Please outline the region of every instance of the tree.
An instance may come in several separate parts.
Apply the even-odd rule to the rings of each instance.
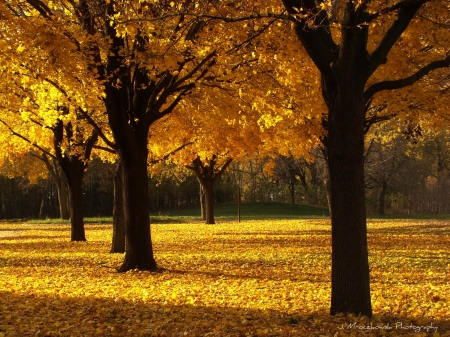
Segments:
[[[70,219],[70,208],[68,187],[67,178],[64,172],[61,167],[58,163],[54,158],[49,159],[49,157],[44,153],[34,155],[43,162],[54,182],[57,190],[59,207],[60,211],[60,218],[65,220]]]
[[[136,268],[144,270],[157,270],[153,254],[150,233],[147,184],[141,183],[147,179],[148,136],[151,124],[170,114],[179,105],[186,111],[198,107],[186,105],[185,98],[196,88],[200,94],[202,89],[215,90],[214,83],[227,83],[232,87],[237,85],[230,77],[230,71],[250,62],[240,55],[234,58],[226,52],[248,38],[249,34],[256,34],[255,27],[234,29],[221,23],[234,12],[245,10],[254,11],[254,5],[246,4],[242,8],[220,3],[220,20],[206,20],[210,13],[218,14],[217,4],[206,2],[201,4],[188,2],[152,3],[137,1],[126,2],[97,0],[93,1],[33,1],[29,0],[2,8],[11,20],[16,21],[23,46],[39,51],[47,61],[49,67],[59,67],[59,83],[65,83],[70,90],[80,85],[91,88],[93,93],[85,92],[86,98],[76,94],[71,99],[83,101],[78,110],[95,129],[104,143],[118,152],[122,165],[122,180],[126,237],[126,257],[119,271],[125,271]],[[99,96],[104,104],[107,120],[101,110],[87,109],[92,104],[97,105]],[[50,37],[58,43],[48,43]],[[212,68],[222,69],[215,73]],[[224,35],[232,38],[222,39]]]
[[[220,178],[227,168],[232,161],[232,158],[223,158],[221,163],[219,162],[220,158],[215,155],[213,155],[206,165],[202,161],[199,157],[194,160],[191,165],[185,166],[194,172],[201,186],[201,190],[204,194],[204,200],[205,218],[206,224],[215,224],[214,215],[214,199],[213,188],[216,181]]]
[[[93,147],[98,137],[97,131],[88,125],[80,123],[76,108],[62,105],[67,96],[65,90],[54,83],[51,79],[47,78],[41,81],[38,76],[25,66],[17,65],[3,68],[5,73],[10,72],[16,76],[12,81],[5,81],[4,85],[8,86],[10,92],[9,99],[4,101],[3,110],[0,122],[18,141],[32,147],[41,153],[40,157],[48,167],[52,168],[47,157],[58,163],[67,179],[69,198],[71,226],[71,241],[86,241],[83,217],[82,186],[83,176],[88,165]],[[61,185],[59,194],[61,197],[65,186]],[[53,174],[58,178],[56,169]]]
[[[291,156],[289,157],[281,156],[275,159],[275,166],[273,170],[273,176],[277,181],[281,181],[287,184],[291,199],[291,203],[292,209],[295,209],[295,188],[299,180],[305,189],[307,188],[307,169],[305,160],[297,160]]]
[[[295,32],[300,42],[320,73],[322,95],[328,110],[324,120],[327,133],[322,139],[326,147],[330,179],[330,195],[332,227],[332,289],[330,313],[347,312],[360,313],[368,316],[372,315],[369,274],[364,185],[364,134],[367,126],[379,120],[379,115],[370,116],[366,114],[377,94],[384,91],[400,89],[411,86],[436,69],[448,67],[450,63],[450,54],[446,54],[448,43],[448,25],[440,26],[438,22],[445,22],[449,15],[449,7],[441,1],[409,0],[380,2],[368,1],[337,1],[283,0],[284,5],[295,21]],[[434,43],[428,34],[430,30],[443,33]],[[390,63],[399,69],[395,71],[383,65]],[[404,48],[410,49],[407,55],[398,53]],[[420,41],[411,44],[408,48],[407,42]]]
[[[388,188],[392,188],[396,181],[398,181],[405,172],[404,172],[403,168],[410,159],[407,155],[408,149],[408,140],[405,139],[404,135],[400,135],[395,138],[384,140],[377,137],[373,138],[370,143],[365,158],[365,169],[368,180],[367,187],[371,188],[374,184],[378,189],[378,215],[385,215],[385,201]],[[389,133],[388,129],[383,131],[387,134]]]

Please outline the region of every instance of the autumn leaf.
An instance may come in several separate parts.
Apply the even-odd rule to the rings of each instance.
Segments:
[[[327,220],[249,221],[238,223],[223,223],[213,226],[198,224],[177,224],[153,225],[152,230],[156,258],[163,271],[159,273],[132,271],[120,275],[114,268],[120,265],[122,254],[108,254],[112,231],[110,225],[86,225],[87,242],[69,243],[70,227],[66,225],[40,225],[0,223],[0,334],[6,336],[43,335],[92,336],[121,336],[125,335],[146,336],[224,336],[228,335],[281,336],[362,336],[411,336],[411,327],[422,327],[420,333],[430,336],[445,336],[450,327],[448,321],[450,290],[448,286],[450,233],[444,221],[403,221],[381,220],[369,222],[369,245],[374,316],[370,318],[351,315],[329,316],[331,227]],[[367,330],[371,326],[390,326],[391,330]]]

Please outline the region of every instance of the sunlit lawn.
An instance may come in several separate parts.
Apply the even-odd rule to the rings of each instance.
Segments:
[[[403,220],[378,220],[369,223],[369,240],[374,317],[329,316],[331,259],[330,224],[324,220],[301,220],[279,221],[270,220],[211,225],[189,224],[155,224],[152,228],[155,255],[159,266],[164,269],[161,273],[131,272],[120,274],[115,271],[123,259],[123,254],[110,254],[111,225],[86,225],[88,243],[71,243],[69,225],[0,224],[0,336],[293,336],[368,336],[450,336],[450,225],[447,221]]]

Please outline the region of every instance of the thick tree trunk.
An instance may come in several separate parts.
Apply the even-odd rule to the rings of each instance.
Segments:
[[[199,183],[200,187],[200,208],[201,220],[206,221],[206,211],[205,196],[205,192],[203,187],[201,183]]]
[[[68,194],[68,185],[66,176],[63,170],[59,167],[59,169],[58,182],[56,183],[57,189],[58,199],[61,219],[62,219],[66,220],[70,218],[69,197]]]
[[[39,219],[45,219],[45,215],[46,201],[46,196],[44,192],[43,192],[41,196],[41,202],[39,212]]]
[[[329,177],[325,182],[326,194],[327,200],[327,204],[330,216],[331,219],[332,217],[331,195],[331,191]],[[329,176],[329,174],[327,175]]]
[[[330,195],[332,230],[332,288],[330,313],[334,315],[339,312],[349,312],[371,316],[372,312],[371,304],[366,222],[364,171],[364,106],[363,91],[364,85],[358,82],[358,74],[353,73],[344,67],[337,66],[335,70],[338,80],[336,84],[339,92],[329,106],[327,150],[330,181]],[[329,82],[323,89],[333,89],[333,83]]]
[[[35,157],[43,161],[49,172],[56,186],[61,219],[68,220],[70,217],[70,211],[67,179],[63,169],[56,159],[54,157],[51,162],[46,154],[41,154],[43,155]]]
[[[116,172],[114,178],[114,195],[113,218],[113,227],[112,244],[111,248],[110,253],[125,253],[125,227],[124,210],[123,203],[122,172],[122,166],[120,160],[118,160]]]
[[[213,189],[214,183],[211,181],[207,182],[206,183],[203,187],[205,198],[206,219],[205,220],[206,224],[215,224],[214,213],[214,194]]]
[[[121,155],[123,170],[122,178],[124,214],[126,234],[126,253],[123,265],[119,268],[119,272],[124,272],[132,269],[147,270],[153,271],[158,269],[153,254],[150,229],[149,206],[147,164],[147,139],[145,138],[144,143],[129,149],[129,151],[125,156]]]
[[[68,172],[66,172],[69,190],[70,210],[71,218],[71,241],[86,241],[84,224],[83,215],[83,187],[84,167],[83,163],[79,160],[75,160],[69,163],[70,167]]]
[[[387,182],[383,182],[381,186],[379,197],[379,202],[378,207],[379,215],[385,215],[385,200],[387,189]]]

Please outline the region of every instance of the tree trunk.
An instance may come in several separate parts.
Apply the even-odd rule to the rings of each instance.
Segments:
[[[45,215],[46,199],[46,193],[44,192],[42,192],[41,198],[41,202],[39,212],[39,219],[45,219]]]
[[[66,220],[70,218],[69,195],[68,197],[68,184],[66,176],[63,170],[59,167],[59,172],[58,183],[56,184],[57,188],[59,206],[61,219],[62,219]]]
[[[83,189],[84,165],[81,160],[74,160],[74,157],[72,162],[68,162],[68,172],[66,172],[67,179],[69,188],[69,193],[71,221],[71,241],[86,241],[84,225],[83,214]]]
[[[384,181],[381,186],[379,197],[379,202],[378,207],[379,215],[385,215],[385,200],[387,188],[387,182]]]
[[[124,207],[123,203],[122,172],[122,167],[120,159],[117,164],[116,172],[114,178],[114,195],[113,218],[113,227],[112,244],[111,248],[110,253],[125,253],[125,230]]]
[[[205,198],[206,219],[206,224],[215,224],[214,213],[214,194],[213,189],[214,183],[211,181],[207,181],[205,185],[203,187]]]
[[[205,213],[205,220],[206,224],[214,224],[214,199],[213,188],[215,183],[222,175],[233,159],[229,158],[221,165],[217,166],[217,156],[213,155],[212,159],[208,160],[206,165],[201,161],[199,157],[198,157],[193,161],[191,166],[185,166],[194,172],[200,185],[200,190],[203,191],[204,197],[204,206],[202,210],[202,214]],[[201,196],[200,200],[202,203],[203,199]]]
[[[292,210],[295,210],[295,175],[292,180],[292,177],[291,177],[289,185],[289,189],[291,197],[291,200]]]
[[[332,289],[330,314],[334,315],[340,312],[349,312],[371,316],[372,312],[370,294],[370,287],[367,240],[365,198],[364,169],[364,106],[363,91],[364,87],[358,80],[358,73],[351,73],[345,64],[335,66],[335,72],[338,83],[328,82],[323,88],[326,96],[330,97],[334,94],[326,91],[340,89],[333,101],[329,101],[327,152],[330,181],[330,195],[332,230]]]
[[[199,182],[200,188],[200,206],[201,216],[201,220],[206,221],[206,209],[205,196],[205,192],[202,184],[200,183]]]
[[[132,269],[147,270],[157,270],[157,266],[153,254],[150,229],[149,206],[147,164],[147,139],[145,138],[143,143],[128,149],[130,151],[126,155],[120,154],[123,167],[122,181],[123,193],[123,205],[126,235],[126,244],[125,242],[126,253],[123,265],[119,268],[119,272],[124,272]]]
[[[56,158],[54,158],[50,161],[47,155],[44,152],[41,156],[35,156],[42,161],[45,165],[51,176],[56,186],[59,206],[60,212],[60,218],[67,221],[70,217],[70,211],[68,185],[66,176],[61,166]]]

